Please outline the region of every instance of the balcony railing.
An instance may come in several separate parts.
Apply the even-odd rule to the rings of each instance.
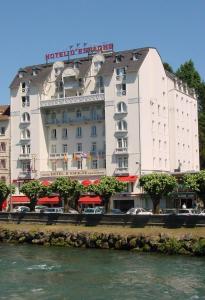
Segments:
[[[128,167],[119,167],[115,169],[114,173],[117,175],[122,175],[129,174],[128,169]]]
[[[98,94],[83,96],[76,96],[63,98],[51,100],[44,100],[40,102],[40,106],[41,108],[48,107],[52,107],[65,105],[74,104],[79,104],[84,103],[95,102],[104,101],[105,99],[105,97],[103,93],[102,94]]]
[[[128,154],[128,148],[126,147],[119,147],[121,148],[116,148],[115,150],[115,154]]]
[[[49,119],[45,121],[45,124],[48,125],[56,125],[71,124],[69,125],[81,123],[94,122],[100,122],[105,120],[105,117],[99,115],[94,118],[90,117],[71,118],[66,119],[62,120],[57,119],[49,120]]]
[[[69,176],[73,177],[78,176],[101,176],[106,175],[106,169],[83,169],[81,170],[76,170],[58,171],[48,171],[40,172],[40,176],[43,177],[48,177],[65,176]]]
[[[31,154],[25,153],[21,153],[23,154],[19,154],[19,158],[20,160],[24,160],[31,159]]]
[[[49,159],[65,159],[63,158],[67,157],[68,153],[49,153]]]

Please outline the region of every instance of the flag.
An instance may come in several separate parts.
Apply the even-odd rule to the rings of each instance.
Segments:
[[[65,152],[64,155],[64,159],[63,157],[65,163],[66,161],[67,163],[68,159],[67,154]]]

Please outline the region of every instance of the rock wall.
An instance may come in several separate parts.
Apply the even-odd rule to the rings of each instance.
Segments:
[[[160,234],[155,236],[137,235],[133,235],[123,236],[115,234],[93,233],[85,232],[77,233],[63,232],[65,231],[53,232],[13,231],[5,229],[0,229],[0,242],[23,244],[28,244],[50,246],[61,246],[66,247],[87,248],[109,249],[122,250],[129,250],[139,252],[146,252],[170,254],[178,254],[200,256],[205,256],[205,238],[196,238],[189,235],[185,235],[178,238],[174,238],[164,234]]]

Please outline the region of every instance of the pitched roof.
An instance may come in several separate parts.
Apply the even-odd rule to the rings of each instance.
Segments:
[[[8,120],[10,115],[10,105],[0,105],[0,120]]]
[[[102,66],[98,74],[101,75],[109,74],[113,72],[114,68],[126,67],[128,72],[138,71],[150,48],[141,48],[129,50],[110,53],[105,55],[105,61]],[[20,82],[28,81],[30,80],[33,84],[37,83],[38,84],[43,82],[52,70],[53,63],[46,64],[42,64],[29,66],[19,70],[24,73],[23,78],[19,78],[18,73],[10,84],[10,88],[14,88],[19,86]],[[64,69],[68,67],[72,67],[75,61],[79,62],[79,77],[82,78],[85,76],[91,65],[91,59],[92,55],[90,56],[84,57],[67,61],[64,61]],[[38,70],[37,75],[33,76],[32,74],[33,70],[37,68]],[[134,52],[138,57],[137,61],[132,59]],[[121,61],[117,63],[116,60],[116,56],[121,56]]]

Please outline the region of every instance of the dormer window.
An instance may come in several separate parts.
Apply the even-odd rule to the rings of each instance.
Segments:
[[[115,61],[116,63],[120,63],[122,60],[122,55],[116,55],[115,57]]]
[[[79,67],[79,62],[77,61],[73,63],[73,67],[74,69],[78,69]]]
[[[26,72],[25,70],[21,69],[19,69],[18,74],[19,78],[23,78]]]
[[[32,69],[32,74],[33,76],[37,76],[38,74],[39,68],[35,67],[33,68]]]
[[[136,61],[140,58],[141,54],[142,53],[134,52],[132,55],[132,60],[135,61]]]

